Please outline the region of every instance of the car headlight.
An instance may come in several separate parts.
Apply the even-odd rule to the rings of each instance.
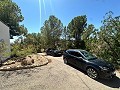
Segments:
[[[110,68],[100,66],[101,69],[106,71],[107,70]]]

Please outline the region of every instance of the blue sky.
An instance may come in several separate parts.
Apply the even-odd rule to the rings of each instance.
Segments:
[[[104,17],[106,12],[107,13],[109,11],[113,11],[115,17],[120,15],[120,0],[12,0],[17,3],[17,4],[20,8],[23,16],[24,16],[24,21],[21,23],[24,24],[27,28],[29,33],[31,33],[36,32],[34,33],[40,32],[40,27],[43,26],[44,21],[48,19],[50,15],[54,15],[61,20],[64,26],[68,24],[74,17],[82,15],[87,15],[87,23],[90,24],[94,24],[96,28],[99,28],[101,26],[101,22],[103,19],[103,15]],[[40,13],[41,11],[41,15]],[[40,2],[42,3],[39,3]]]

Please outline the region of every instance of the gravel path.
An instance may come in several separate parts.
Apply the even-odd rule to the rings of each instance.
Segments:
[[[117,77],[111,80],[99,80],[97,81],[90,78],[85,74],[79,70],[76,69],[69,65],[65,65],[63,62],[63,61],[62,57],[58,57],[46,56],[46,58],[48,58],[52,60],[52,62],[45,66],[35,68],[31,69],[27,69],[15,71],[0,72],[0,90],[98,90],[120,90],[120,75],[117,71]]]

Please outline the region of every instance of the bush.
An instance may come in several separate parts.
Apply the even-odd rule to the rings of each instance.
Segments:
[[[36,53],[36,51],[34,47],[32,46],[34,45],[25,45],[27,46],[23,45],[22,48],[20,44],[13,44],[11,48],[11,56],[14,57],[18,57],[23,58],[27,56],[28,55],[33,54],[31,53]]]

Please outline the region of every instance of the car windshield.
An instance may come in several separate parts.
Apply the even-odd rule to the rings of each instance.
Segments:
[[[96,57],[90,53],[86,51],[81,51],[81,52],[85,57],[85,58],[89,60],[96,59]]]

